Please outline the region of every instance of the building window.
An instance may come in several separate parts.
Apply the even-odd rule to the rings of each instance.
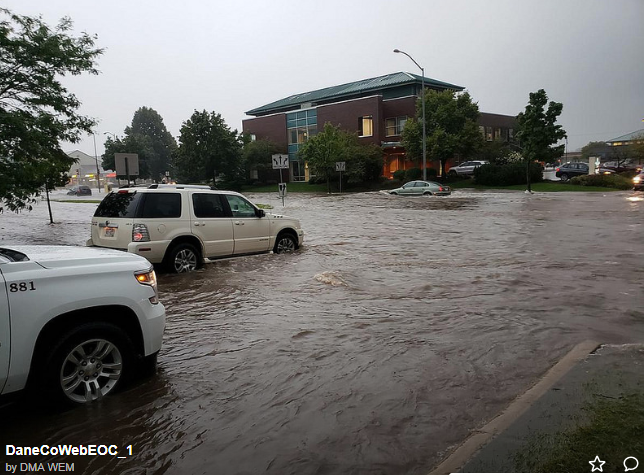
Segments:
[[[512,140],[514,137],[514,132],[512,128],[509,128],[508,132],[509,138],[509,140]]]
[[[485,139],[485,127],[483,126],[479,126],[479,130],[483,138]]]
[[[400,117],[390,118],[386,119],[386,137],[397,136],[401,136],[405,124],[408,118],[407,116],[398,116]]]
[[[494,139],[496,140],[500,140],[501,138],[501,128],[495,128],[494,131]]]
[[[359,136],[364,137],[369,137],[373,135],[373,121],[372,116],[364,116],[359,118]]]
[[[493,139],[492,131],[492,127],[486,127],[486,141],[492,141]]]
[[[317,113],[316,109],[305,110],[286,114],[288,145],[288,154],[291,165],[292,181],[305,181],[304,162],[300,161],[298,157],[298,152],[302,144],[317,133]]]

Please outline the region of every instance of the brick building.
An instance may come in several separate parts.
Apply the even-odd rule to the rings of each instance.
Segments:
[[[420,166],[418,164],[405,159],[405,151],[401,144],[401,133],[407,119],[416,115],[416,103],[422,88],[422,77],[405,71],[290,96],[246,112],[251,118],[243,120],[242,130],[256,139],[265,139],[276,143],[281,150],[289,155],[291,181],[309,181],[309,171],[307,165],[298,156],[299,147],[310,137],[314,135],[328,122],[350,132],[358,133],[360,142],[377,144],[382,148],[384,159],[383,175],[391,177],[396,170]],[[515,117],[482,113],[479,122],[481,132],[486,137],[508,140],[513,137]],[[424,81],[426,89],[463,91],[463,87],[425,77]],[[427,166],[437,166],[429,161]]]

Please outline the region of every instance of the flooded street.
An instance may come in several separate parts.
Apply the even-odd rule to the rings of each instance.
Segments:
[[[457,191],[450,197],[396,197],[378,193],[343,195],[288,195],[285,208],[274,194],[247,195],[255,202],[274,205],[273,211],[301,219],[305,234],[304,248],[293,254],[256,256],[216,262],[193,274],[159,275],[160,298],[167,308],[167,327],[157,375],[97,404],[57,414],[37,414],[22,404],[0,411],[0,443],[20,446],[63,443],[132,445],[134,455],[124,460],[106,456],[15,460],[11,463],[43,461],[75,463],[76,472],[91,474],[425,474],[474,430],[502,410],[577,343],[590,338],[604,343],[644,342],[644,194],[632,192],[534,194]],[[97,204],[52,202],[56,225],[49,225],[44,201],[30,213],[0,214],[0,243],[84,244],[89,235],[89,221]]]

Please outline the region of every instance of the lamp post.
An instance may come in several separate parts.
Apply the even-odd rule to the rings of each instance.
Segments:
[[[100,171],[97,156],[96,142],[96,138],[94,133],[92,133],[94,145],[95,157],[96,170],[97,184],[97,190],[100,195]]]
[[[421,70],[421,87],[422,91],[421,95],[422,107],[422,154],[423,176],[423,180],[427,181],[426,158],[426,129],[425,102],[424,97],[425,93],[424,80],[424,69],[407,53],[398,49],[394,49],[393,52],[396,53],[401,53],[405,55],[412,60],[417,67]]]

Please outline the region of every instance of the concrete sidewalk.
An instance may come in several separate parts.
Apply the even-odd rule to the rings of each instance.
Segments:
[[[598,345],[592,342],[586,342],[577,346],[556,365],[533,387],[517,399],[501,414],[471,436],[430,474],[436,475],[454,472],[521,472],[516,456],[540,437],[551,435],[576,426],[577,422],[584,419],[584,406],[598,398],[616,399],[625,394],[644,392],[644,345]],[[642,472],[644,467],[644,454],[632,454],[640,459],[640,466],[635,472]]]

